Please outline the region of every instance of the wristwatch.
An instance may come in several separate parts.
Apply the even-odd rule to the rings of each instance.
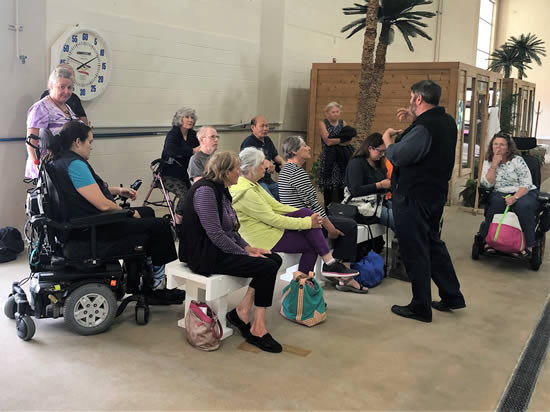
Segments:
[[[515,201],[519,200],[519,197],[517,195],[513,195],[513,197],[517,200]]]

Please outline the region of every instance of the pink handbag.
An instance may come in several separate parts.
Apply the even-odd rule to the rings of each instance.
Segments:
[[[190,304],[188,312],[185,317],[186,336],[189,343],[196,348],[206,351],[213,351],[219,348],[223,332],[221,324],[217,316],[206,303],[197,302],[193,300]]]
[[[514,213],[509,211],[509,207],[507,205],[503,214],[495,214],[489,228],[488,234],[485,240],[487,245],[498,251],[505,253],[518,253],[524,250],[525,246],[524,236],[517,215]]]

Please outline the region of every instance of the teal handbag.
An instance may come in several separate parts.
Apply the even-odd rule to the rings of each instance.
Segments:
[[[314,278],[314,273],[311,272],[307,275],[301,272],[295,272],[292,281],[282,290],[281,313],[282,316],[292,321],[311,327],[326,320],[326,306],[323,295],[323,291],[320,285]]]

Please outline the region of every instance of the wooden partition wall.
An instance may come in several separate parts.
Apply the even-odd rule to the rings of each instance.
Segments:
[[[409,125],[398,122],[395,115],[397,108],[409,106],[411,84],[428,79],[437,82],[442,88],[442,95],[440,103],[457,121],[458,129],[455,167],[450,189],[450,198],[452,203],[457,203],[458,195],[467,179],[474,176],[479,159],[483,156],[489,112],[489,107],[497,107],[500,103],[502,83],[502,75],[458,62],[428,63],[387,63],[384,80],[371,132],[377,131],[381,133],[388,127],[403,129]],[[324,109],[328,102],[335,101],[343,105],[343,119],[350,125],[355,125],[360,69],[360,63],[313,63],[311,73],[310,98],[307,140],[315,155],[307,167],[319,156],[322,147],[319,126],[319,122],[325,118]]]
[[[516,96],[512,110],[512,136],[530,137],[534,135],[533,127],[535,104],[535,98],[536,84],[513,78],[503,79],[502,92],[503,100]]]

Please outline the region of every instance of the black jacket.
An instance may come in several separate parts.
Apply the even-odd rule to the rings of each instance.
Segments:
[[[168,133],[166,137],[162,154],[162,159],[166,161],[170,158],[175,159],[179,164],[164,165],[162,174],[165,176],[169,176],[179,178],[183,180],[188,184],[189,180],[187,169],[195,147],[199,146],[199,142],[196,135],[196,132],[192,129],[188,130],[187,140],[185,140],[179,127],[174,126]]]
[[[405,166],[395,167],[392,174],[392,192],[424,202],[445,202],[448,194],[448,183],[451,177],[454,166],[457,137],[457,127],[454,118],[445,112],[443,107],[437,106],[423,113],[404,131],[400,137],[404,136],[417,125],[423,125],[428,131],[431,137],[431,145],[428,153],[419,162]]]
[[[208,186],[212,188],[215,192],[220,220],[222,220],[222,202],[223,196],[228,196],[231,200],[231,196],[223,184],[218,184],[203,178],[194,183],[185,198],[182,228],[186,228],[180,233],[179,254],[180,261],[187,263],[193,272],[208,276],[212,274],[218,258],[218,255],[222,253],[211,241],[205,231],[195,210],[193,201],[195,192],[199,187]]]
[[[376,183],[387,178],[385,169],[372,167],[364,157],[355,157],[350,160],[346,169],[345,184],[350,192],[352,197],[364,196],[376,193],[381,193],[387,191],[384,189],[377,190]]]
[[[48,173],[52,179],[60,197],[62,210],[57,210],[56,217],[66,221],[75,218],[84,217],[100,213],[102,212],[81,195],[74,186],[68,172],[69,165],[74,160],[81,160],[87,165],[94,179],[105,197],[110,200],[114,200],[107,186],[104,182],[94,171],[90,164],[83,157],[70,150],[49,162],[46,166]]]

